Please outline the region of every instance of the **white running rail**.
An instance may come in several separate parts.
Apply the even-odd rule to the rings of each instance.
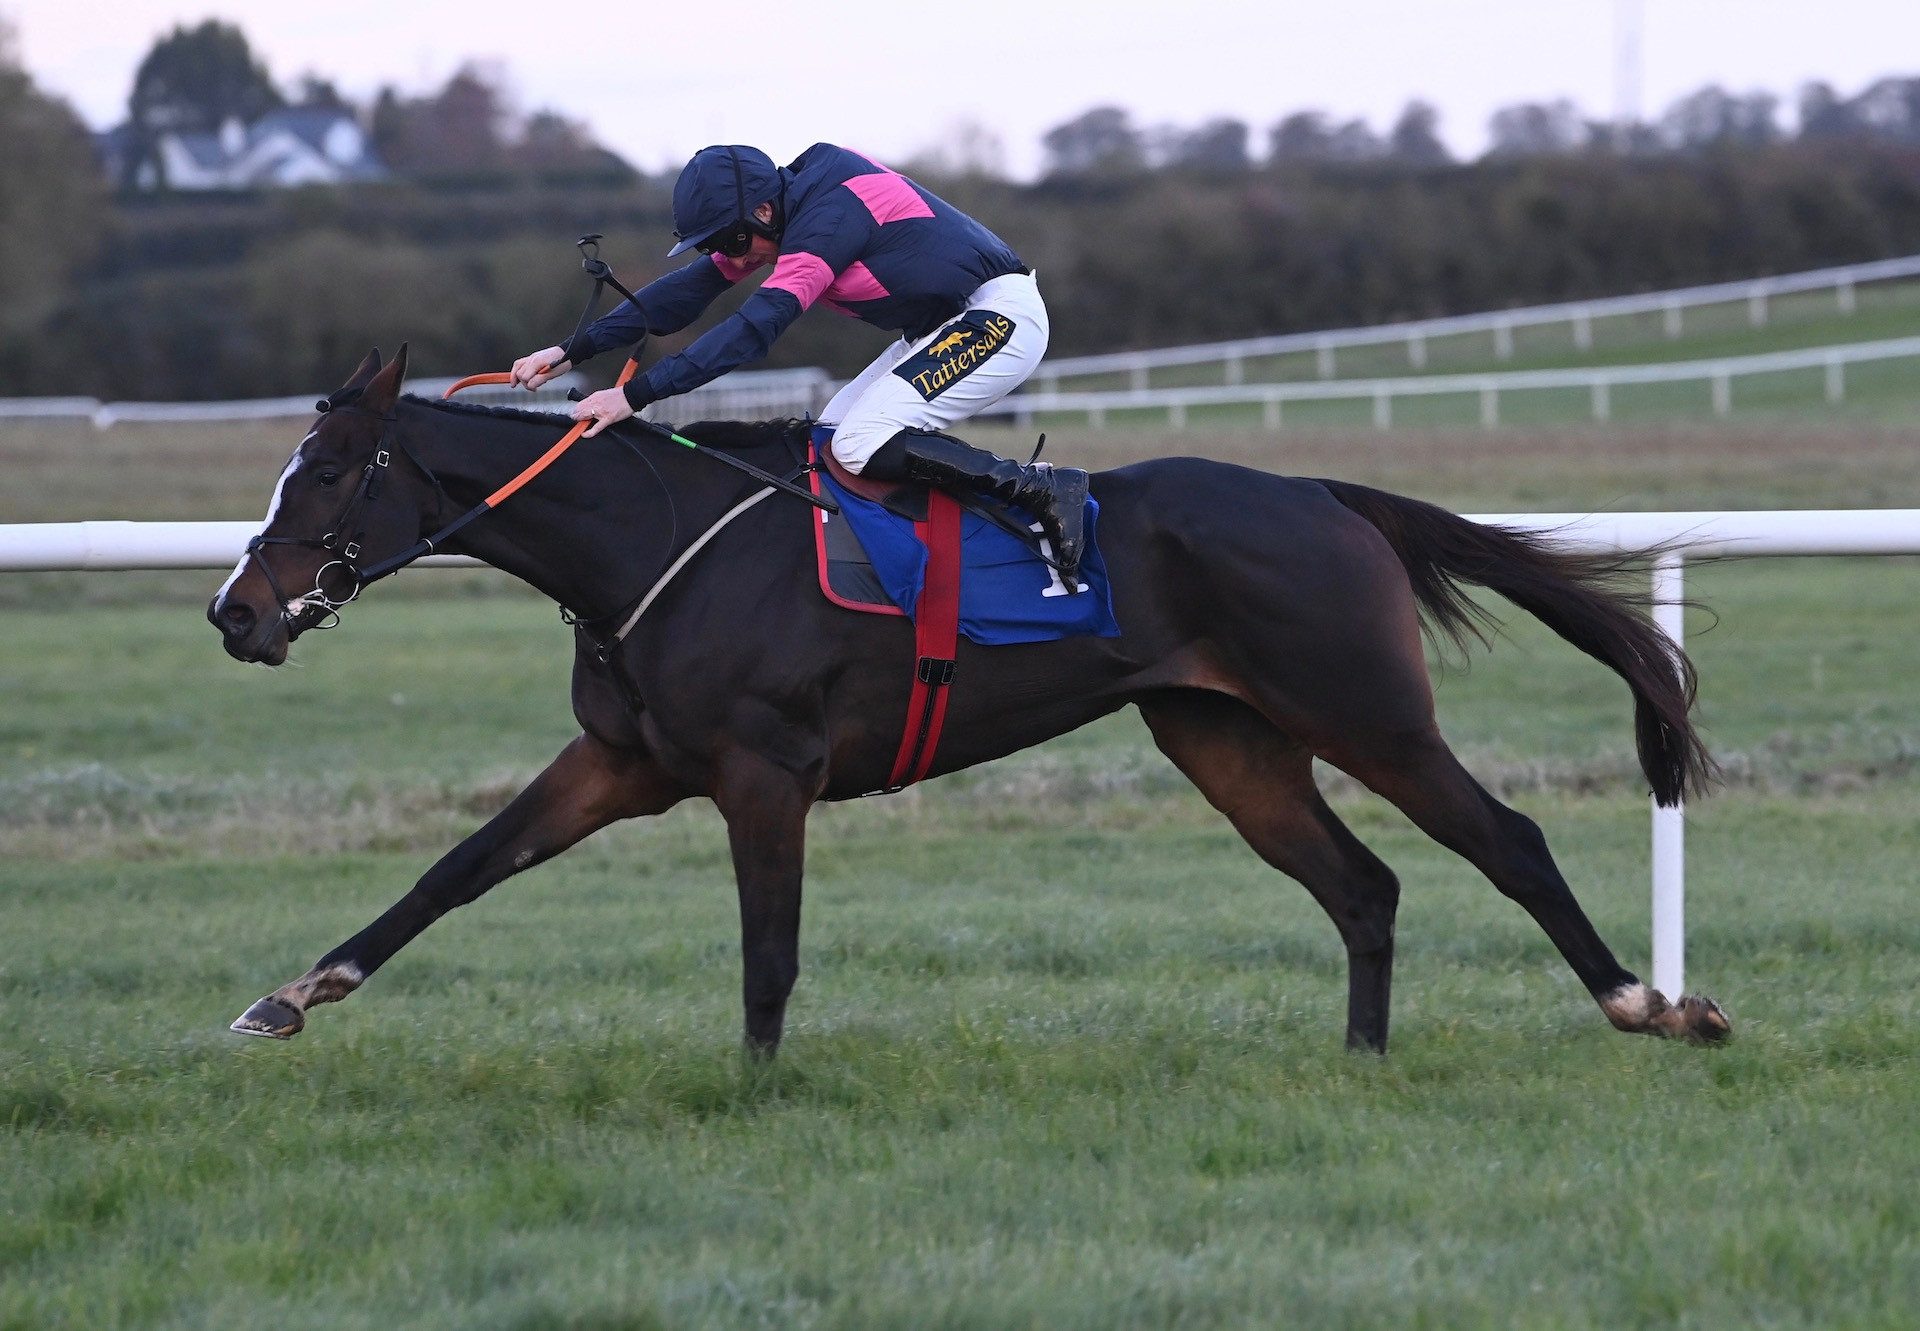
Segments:
[[[326,390],[297,395],[247,400],[189,402],[104,402],[87,397],[0,398],[0,420],[69,418],[89,420],[102,431],[122,422],[173,422],[196,423],[287,419],[314,415],[316,402]],[[461,401],[544,410],[561,410],[568,403],[567,391],[587,383],[578,373],[570,373],[531,393],[521,389],[489,385],[468,389],[461,394]],[[406,391],[419,396],[437,397],[458,380],[449,377],[408,380]]]
[[[647,408],[649,418],[685,422],[698,419],[758,419],[782,415],[800,416],[819,411],[837,385],[825,369],[807,368],[736,372],[685,395],[664,400]],[[317,393],[248,400],[193,402],[105,402],[85,397],[0,398],[0,420],[83,418],[103,430],[124,422],[203,422],[273,420],[313,415]],[[485,385],[463,390],[459,399],[464,402],[563,412],[569,407],[568,390],[586,388],[587,380],[575,371],[531,392],[513,387]],[[457,380],[445,377],[409,380],[405,389],[418,396],[438,397]]]
[[[1920,556],[1920,509],[1872,510],[1647,512],[1603,514],[1471,514],[1475,521],[1548,534],[1575,549],[1603,551],[1667,550],[1654,568],[1655,619],[1676,643],[1683,643],[1684,560],[1732,556]],[[232,568],[257,526],[247,522],[106,522],[0,525],[0,572],[26,570]],[[1654,808],[1652,862],[1653,984],[1663,993],[1675,998],[1684,990],[1684,810]],[[421,562],[441,566],[472,565],[472,560],[437,556]]]
[[[1314,381],[1089,392],[1025,392],[1006,397],[977,414],[1011,416],[1024,426],[1043,413],[1084,413],[1090,425],[1104,425],[1109,412],[1162,408],[1174,428],[1186,427],[1190,408],[1229,405],[1260,405],[1267,428],[1280,429],[1286,404],[1310,401],[1371,401],[1375,426],[1391,427],[1395,399],[1452,395],[1478,397],[1481,423],[1490,428],[1499,424],[1500,398],[1505,394],[1523,391],[1583,389],[1589,393],[1591,417],[1598,422],[1612,418],[1612,390],[1620,386],[1696,382],[1708,385],[1714,414],[1725,418],[1733,410],[1736,378],[1820,370],[1825,400],[1832,405],[1846,400],[1848,365],[1920,357],[1920,336],[1749,355],[1651,364],[1361,380]]]
[[[1183,365],[1220,364],[1225,385],[1241,383],[1247,359],[1295,353],[1313,353],[1319,378],[1334,379],[1340,350],[1403,343],[1411,369],[1423,369],[1427,361],[1427,342],[1439,338],[1488,333],[1496,359],[1511,359],[1516,328],[1567,324],[1575,349],[1590,350],[1594,320],[1659,312],[1668,339],[1682,336],[1685,310],[1745,301],[1749,323],[1757,328],[1768,323],[1771,300],[1789,294],[1831,291],[1838,311],[1849,315],[1857,309],[1857,288],[1862,285],[1920,276],[1920,255],[1916,255],[1790,274],[1680,289],[1349,329],[1276,335],[1167,348],[1055,359],[1043,362],[1032,378],[1036,388],[1054,392],[1063,378],[1099,374],[1128,373],[1132,389],[1147,389],[1150,370]]]

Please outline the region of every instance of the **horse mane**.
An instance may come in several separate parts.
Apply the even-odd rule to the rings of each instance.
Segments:
[[[811,423],[798,417],[760,421],[706,420],[672,428],[703,446],[736,452],[776,445],[790,449]],[[563,431],[572,427],[575,422],[565,414],[405,394],[404,401],[450,414],[542,424],[556,427]]]

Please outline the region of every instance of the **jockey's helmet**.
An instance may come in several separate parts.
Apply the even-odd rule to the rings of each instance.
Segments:
[[[683,169],[674,187],[672,201],[676,243],[669,251],[669,258],[695,248],[723,253],[743,253],[754,234],[778,240],[778,197],[784,188],[781,174],[769,156],[755,147],[740,145],[718,145],[700,149]],[[763,202],[776,202],[775,224],[765,225],[753,217],[753,209]]]

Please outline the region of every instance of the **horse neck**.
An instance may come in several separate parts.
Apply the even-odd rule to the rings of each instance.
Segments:
[[[676,459],[664,458],[656,470],[617,459],[607,440],[578,441],[579,456],[569,454],[445,543],[444,552],[473,557],[525,581],[546,596],[583,615],[611,614],[636,593],[635,580],[652,566],[669,534],[660,530],[667,508],[661,485],[678,486]],[[452,413],[403,401],[400,420],[404,438],[439,481],[452,504],[437,516],[442,523],[477,505],[544,454],[564,432],[564,424]],[[606,460],[606,466],[582,468],[583,455]]]

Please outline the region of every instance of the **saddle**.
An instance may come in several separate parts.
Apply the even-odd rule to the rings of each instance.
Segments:
[[[822,446],[817,448],[816,466],[825,471],[839,487],[860,497],[879,504],[902,517],[915,522],[925,522],[927,517],[930,486],[923,482],[913,481],[886,482],[863,477],[848,470],[833,453],[830,447]]]

